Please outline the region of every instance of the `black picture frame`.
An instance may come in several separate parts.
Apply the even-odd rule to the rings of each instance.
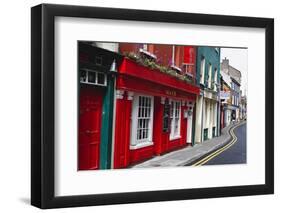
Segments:
[[[54,208],[99,205],[164,201],[175,200],[237,196],[268,194],[274,193],[274,20],[269,18],[261,18],[234,16],[199,14],[157,11],[106,8],[98,7],[74,6],[46,4],[42,4],[31,8],[31,204],[40,208]],[[54,163],[54,134],[55,110],[54,106],[55,102],[54,76],[54,21],[57,16],[69,17],[92,18],[153,22],[227,26],[259,28],[265,29],[266,38],[265,59],[265,91],[265,123],[265,184],[259,185],[254,185],[190,189],[185,189],[121,193],[66,196],[54,197],[55,178]]]

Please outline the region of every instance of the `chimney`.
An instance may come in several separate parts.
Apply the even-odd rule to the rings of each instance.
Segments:
[[[226,73],[226,74],[230,74],[228,72],[229,63],[229,59],[227,59],[226,57],[222,60],[221,67],[222,71]]]

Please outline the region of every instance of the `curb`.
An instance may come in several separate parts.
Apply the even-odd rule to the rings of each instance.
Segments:
[[[168,153],[162,156],[163,157],[167,159],[168,160],[161,160],[161,156],[158,160],[154,158],[139,164],[137,164],[131,167],[131,168],[138,169],[144,168],[159,167],[167,167],[186,166],[190,166],[204,158],[212,153],[216,152],[216,151],[225,146],[231,142],[233,138],[231,134],[230,135],[230,131],[240,125],[247,122],[242,121],[230,125],[222,129],[221,135],[218,137],[222,137],[220,142],[214,141],[211,140],[216,140],[217,137],[214,138],[195,145],[196,146],[194,146],[190,148],[194,150],[193,153],[184,159],[179,160],[175,160],[175,162],[170,162],[174,160],[172,156],[170,159],[170,156],[182,151],[185,152],[184,150],[178,150],[174,152]],[[211,142],[211,145],[206,144]]]
[[[218,145],[213,147],[210,151],[207,152],[202,155],[199,155],[192,158],[187,161],[186,161],[185,165],[184,163],[178,166],[191,166],[195,163],[199,161],[212,153],[216,151],[225,146],[231,142],[233,138],[230,134],[230,131],[238,126],[239,126],[245,123],[244,121],[238,123],[231,125],[233,126],[229,126],[227,130],[227,134],[225,142],[222,143]]]

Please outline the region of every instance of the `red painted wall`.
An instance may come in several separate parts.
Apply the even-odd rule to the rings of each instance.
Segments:
[[[139,49],[142,48],[143,45],[142,44],[128,43],[120,43],[119,46],[119,52],[123,54],[126,52],[135,52],[135,53],[139,52]]]
[[[192,94],[197,95],[200,93],[200,89],[198,86],[187,83],[167,74],[163,73],[162,73],[158,70],[152,70],[146,67],[140,65],[133,61],[129,59],[125,58],[119,68],[119,73],[123,75],[118,75],[117,82],[117,89],[121,84],[125,85],[126,84],[130,84],[135,78],[136,82],[135,87],[142,87],[146,92],[149,88],[151,90],[155,87],[159,85],[159,86],[163,86],[167,89],[171,88],[183,92],[181,93],[187,97]],[[151,88],[146,85],[142,85],[141,83],[136,83],[140,80],[145,80],[148,84],[151,82],[155,85]],[[161,89],[159,95],[170,95],[165,93],[165,90]],[[125,76],[132,79],[133,80],[122,80],[123,76]],[[174,95],[178,97],[178,94]]]
[[[161,131],[158,130],[162,130],[163,126],[163,116],[164,106],[165,105],[161,104],[161,98],[159,97],[154,97],[154,115],[153,126],[153,130],[155,130],[153,133],[154,148],[154,152],[156,155],[160,155],[162,152],[162,145],[163,147],[162,140],[162,135],[164,134],[166,134]]]
[[[157,62],[161,64],[166,66],[170,66],[172,63],[172,45],[165,45],[159,44],[155,44],[153,54],[155,54],[157,57]]]
[[[134,150],[130,150],[130,136],[131,124],[130,120],[132,111],[132,106],[131,101],[126,99],[126,94],[123,99],[117,99],[116,104],[115,138],[114,157],[114,168],[124,168],[130,165],[135,164],[148,159],[156,155],[160,155],[186,146],[187,119],[183,117],[184,111],[187,108],[184,106],[181,107],[181,126],[180,130],[181,138],[173,140],[169,139],[170,132],[166,133],[162,131],[163,123],[163,110],[164,106],[161,102],[161,97],[154,97],[153,138],[153,145]]]
[[[197,50],[195,46],[191,46],[175,45],[174,62],[177,67],[182,68],[183,68],[183,63],[186,64],[193,65],[188,68],[187,72],[195,76],[196,68],[195,66],[196,62],[196,55]],[[172,64],[172,59],[173,45],[159,44],[148,44],[147,47],[148,51],[152,53],[157,56],[157,62],[163,65],[167,66],[171,66]],[[122,53],[129,52],[133,52],[138,53],[140,48],[143,48],[143,44],[125,43],[120,43],[119,46],[119,52]]]
[[[197,51],[196,47],[192,46],[184,46],[184,58],[183,63],[191,65],[187,70],[183,70],[190,74],[194,76],[194,81],[195,83],[196,71],[196,61]]]
[[[126,99],[126,95],[124,95],[124,99],[117,99],[116,102],[116,106],[115,127],[115,134],[114,155],[114,168],[123,168],[128,166],[129,162],[129,155],[130,133],[130,124],[131,110],[132,106],[131,101],[127,100]]]

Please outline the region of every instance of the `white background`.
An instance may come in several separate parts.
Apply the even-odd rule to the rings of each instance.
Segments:
[[[1,165],[0,188],[1,212],[36,212],[40,210],[28,205],[30,194],[30,75],[30,7],[42,2],[29,0],[31,1],[6,1],[1,4],[1,35],[1,44],[0,48],[1,60],[1,76],[0,80],[1,102],[0,118],[1,132],[0,130],[1,144],[0,158]],[[141,204],[119,205],[109,206],[51,210],[58,212],[74,211],[89,212],[95,211],[110,212],[114,211],[121,212],[145,212],[154,211],[169,212],[173,211],[190,212],[244,212],[248,211],[275,212],[280,205],[281,181],[281,176],[280,165],[281,159],[280,146],[278,142],[281,138],[276,134],[275,141],[275,166],[276,170],[275,195],[228,198],[195,200],[189,201],[179,201]],[[147,1],[132,1],[128,0],[118,1],[76,1],[72,0],[50,1],[45,0],[46,3],[78,4],[98,6],[119,7],[190,12],[196,12],[216,14],[255,16],[275,17],[275,54],[279,59],[281,52],[280,40],[281,34],[281,27],[280,23],[281,17],[278,1],[268,0],[253,4],[252,1],[238,0],[230,2],[216,0],[210,1],[193,1],[191,2],[174,0],[165,2]],[[275,126],[276,132],[280,127],[280,111],[275,111]],[[275,99],[275,109],[280,108],[280,98],[276,92]],[[275,65],[275,71],[280,70],[281,66],[280,61],[276,60]],[[280,82],[280,73],[276,72],[275,77],[275,82]],[[275,92],[281,89],[276,83]]]

